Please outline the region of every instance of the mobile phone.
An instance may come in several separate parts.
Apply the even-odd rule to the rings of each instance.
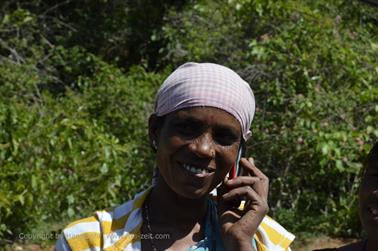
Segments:
[[[239,148],[237,158],[235,163],[231,169],[228,176],[230,180],[240,175],[241,171],[241,169],[239,163],[241,158],[246,156],[246,147],[244,141],[242,141]]]

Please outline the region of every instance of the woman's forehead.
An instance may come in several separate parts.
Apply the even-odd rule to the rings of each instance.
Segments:
[[[221,109],[213,107],[208,107],[193,107],[189,108],[181,109],[172,113],[167,117],[173,120],[181,120],[194,122],[214,125],[222,127],[227,127],[231,129],[236,130],[241,133],[241,127],[239,122],[234,116],[227,112]]]

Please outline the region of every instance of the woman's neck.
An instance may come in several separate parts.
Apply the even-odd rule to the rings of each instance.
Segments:
[[[174,192],[165,182],[160,176],[157,183],[153,188],[148,202],[151,214],[151,217],[154,224],[169,226],[173,225],[179,228],[184,228],[193,226],[197,223],[201,223],[206,213],[207,207],[207,196],[199,199],[189,199],[181,196]]]

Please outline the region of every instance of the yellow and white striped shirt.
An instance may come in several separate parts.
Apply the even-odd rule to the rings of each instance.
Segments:
[[[56,244],[56,251],[96,251],[100,250],[111,251],[141,251],[141,238],[140,231],[142,224],[142,206],[144,201],[151,189],[149,189],[137,194],[133,199],[117,207],[112,211],[97,211],[94,216],[77,221],[70,224],[63,230],[63,234]],[[265,217],[260,225],[254,238],[258,251],[281,251],[290,250],[289,246],[295,237],[276,222],[269,217]]]

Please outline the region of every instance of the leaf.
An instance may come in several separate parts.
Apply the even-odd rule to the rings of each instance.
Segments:
[[[329,152],[329,146],[327,144],[323,144],[321,148],[321,150],[323,155],[327,155]]]

